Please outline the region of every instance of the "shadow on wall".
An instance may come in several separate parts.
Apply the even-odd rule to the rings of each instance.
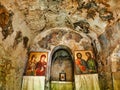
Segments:
[[[56,47],[55,47],[52,52],[51,54],[51,58],[50,60],[51,66],[49,70],[50,70],[50,74],[49,74],[50,76],[50,80],[49,78],[50,82],[50,89],[53,90],[64,90],[62,89],[69,90],[73,90],[74,88],[74,62],[72,54],[70,49],[67,47],[63,45],[61,45]]]

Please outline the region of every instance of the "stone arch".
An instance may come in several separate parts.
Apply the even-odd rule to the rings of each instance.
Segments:
[[[90,38],[88,36],[90,35],[87,35],[84,33],[77,31],[74,30],[69,28],[51,28],[53,29],[49,29],[42,32],[35,37],[37,38],[35,38],[33,43],[34,43],[31,47],[32,50],[43,50],[51,52],[52,49],[57,46],[63,44],[61,45],[65,45],[69,47],[72,51],[73,53],[76,50],[91,50],[93,49],[91,45],[91,41],[92,42]],[[95,34],[94,37],[96,37]]]
[[[74,58],[72,53],[69,47],[68,47],[64,45],[59,45],[55,47],[52,51],[50,57],[49,64],[50,62],[50,67],[48,71],[49,73],[49,79],[50,85],[52,81],[56,81],[60,82],[58,81],[70,82],[74,83]],[[60,78],[60,74],[63,73],[64,73],[65,77],[63,80]],[[51,88],[51,85],[50,86]]]
[[[74,74],[74,60],[73,55],[70,49],[69,48],[69,47],[62,45],[58,45],[60,46],[55,47],[52,52],[51,55],[51,71],[52,69],[52,64],[53,66],[57,59],[58,60],[59,58],[60,63],[59,61],[61,67],[62,65],[61,66],[62,62],[61,63],[62,60],[66,59],[67,60],[68,59],[69,60],[68,63],[70,61],[69,65],[70,64],[72,64],[71,67],[72,65],[71,69],[72,67],[71,71],[72,69],[72,74]],[[69,78],[68,81],[70,81],[72,80],[73,82],[73,76],[71,80]],[[53,69],[53,71],[54,71],[54,70]],[[61,61],[60,61],[60,60],[61,60]]]

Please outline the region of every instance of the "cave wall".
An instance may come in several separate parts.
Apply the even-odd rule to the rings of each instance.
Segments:
[[[48,51],[50,59],[50,54],[54,47],[62,44],[67,46],[71,49],[73,54],[77,50],[91,50],[94,52],[98,65],[98,71],[101,90],[113,90],[114,88],[113,76],[117,77],[116,74],[112,75],[112,72],[119,72],[119,50],[120,36],[119,37],[120,31],[120,8],[119,4],[120,4],[119,0],[62,0],[0,0],[0,52],[0,90],[21,90],[22,77],[25,69],[29,51]],[[118,66],[116,71],[111,71],[115,63],[116,66],[116,62],[112,63],[114,61],[114,54],[118,54],[115,58],[117,58]]]

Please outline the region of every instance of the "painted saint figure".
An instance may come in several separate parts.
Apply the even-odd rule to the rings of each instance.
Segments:
[[[45,61],[46,57],[46,55],[44,54],[42,55],[41,55],[40,59],[36,64],[36,76],[44,76],[45,75],[47,62]]]
[[[35,71],[36,63],[36,56],[34,55],[32,55],[27,68],[27,75],[35,75]]]
[[[87,73],[87,64],[85,60],[83,59],[82,58],[82,54],[81,53],[77,53],[76,55],[77,59],[75,60],[76,66],[76,73],[79,74],[83,73]]]
[[[88,58],[87,59],[87,64],[89,72],[89,73],[93,73],[97,72],[95,60],[93,59],[90,52],[87,52],[85,53]]]

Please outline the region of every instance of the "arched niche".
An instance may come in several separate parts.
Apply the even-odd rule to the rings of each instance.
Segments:
[[[70,49],[68,49],[70,48],[64,45],[60,45],[56,47],[52,50],[50,57],[50,61],[49,64],[50,62],[49,75],[50,75],[49,78],[50,84],[53,82],[59,82],[57,83],[62,82],[60,83],[64,82],[65,83],[70,82],[72,83],[72,87],[73,87],[74,79],[74,60],[73,55]],[[72,88],[71,90],[73,90]]]
[[[53,51],[53,55],[50,56],[52,56],[51,61],[51,67],[50,72],[51,70],[50,76],[50,80],[53,81],[61,81],[60,74],[64,73],[65,75],[66,76],[64,81],[73,81],[74,72],[73,68],[74,70],[74,64],[71,51],[70,50],[68,47],[61,45],[62,46],[57,46]]]
[[[59,88],[64,89],[62,88],[60,87],[62,86],[67,88],[71,88],[68,90],[73,90],[74,86],[73,82],[74,84],[74,60],[73,55],[69,47],[68,47],[64,45],[58,45],[60,46],[56,46],[52,51],[50,56],[49,65],[49,71],[48,69],[49,74],[48,74],[49,76],[50,90],[57,90]],[[56,88],[52,88],[54,87],[54,84]],[[63,75],[63,79],[62,77],[61,75]]]

